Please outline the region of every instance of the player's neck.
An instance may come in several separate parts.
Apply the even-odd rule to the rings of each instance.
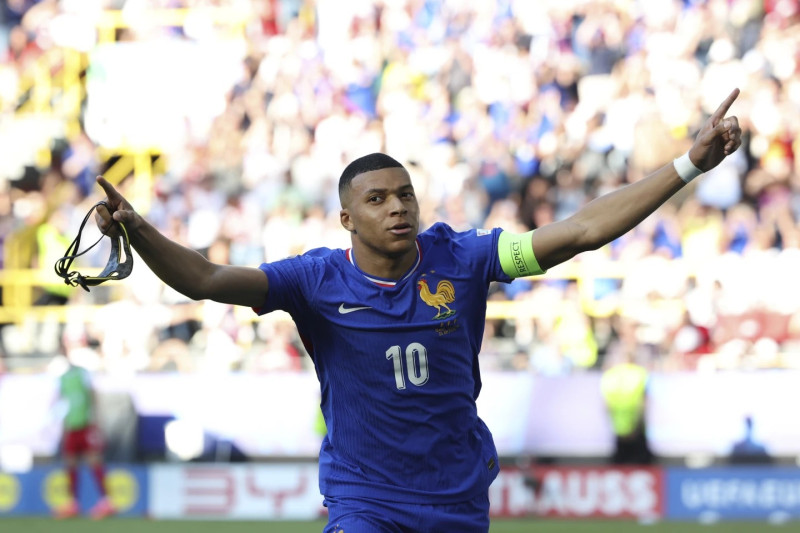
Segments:
[[[418,251],[416,245],[401,255],[392,255],[382,254],[363,245],[353,242],[351,252],[359,269],[367,275],[386,279],[399,280],[412,268],[417,261]]]

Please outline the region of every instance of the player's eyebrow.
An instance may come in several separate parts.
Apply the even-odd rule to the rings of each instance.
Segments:
[[[366,196],[374,194],[385,194],[391,190],[387,188],[371,188],[364,192],[365,197]],[[406,184],[401,186],[396,189],[397,191],[404,192],[407,190],[413,190],[413,184]]]

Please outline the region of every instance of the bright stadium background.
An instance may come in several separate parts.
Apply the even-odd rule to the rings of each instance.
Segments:
[[[102,195],[93,178],[103,173],[160,231],[216,261],[253,266],[320,246],[348,247],[348,234],[339,226],[336,182],[348,160],[382,150],[407,164],[420,197],[423,227],[440,220],[459,228],[501,227],[520,232],[566,217],[590,199],[638,179],[684,152],[703,119],[734,86],[743,91],[733,108],[745,132],[742,149],[684,190],[628,235],[540,276],[492,289],[481,361],[484,385],[478,409],[495,436],[504,468],[491,490],[493,531],[626,531],[647,523],[652,531],[742,530],[772,523],[788,530],[800,516],[800,386],[800,140],[800,6],[796,0],[5,0],[0,6],[0,445],[0,530],[87,531],[102,527],[86,521],[50,522],[50,513],[66,498],[58,448],[61,431],[51,400],[67,353],[91,371],[101,400],[99,421],[108,441],[109,492],[120,512],[114,530],[175,532],[220,527],[233,531],[321,531],[316,461],[320,437],[317,381],[292,323],[279,313],[256,319],[250,310],[188,299],[167,288],[138,260],[131,277],[85,291],[65,286],[53,271],[88,210]],[[614,438],[598,384],[603,372],[628,353],[649,370],[648,436],[657,464],[619,469],[608,465]],[[731,466],[730,447],[744,436],[744,417],[754,420],[754,436],[772,455],[770,466]],[[103,268],[109,252],[107,239],[74,264],[88,274]],[[86,228],[84,244],[98,239],[97,228]],[[87,481],[81,496],[87,502],[96,497]],[[545,490],[529,489],[535,477]]]

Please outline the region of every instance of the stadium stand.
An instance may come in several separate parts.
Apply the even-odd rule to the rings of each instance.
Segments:
[[[19,0],[3,3],[0,25],[0,147],[0,237],[2,245],[0,332],[6,367],[19,371],[41,371],[59,353],[63,335],[87,339],[86,363],[92,370],[119,373],[220,370],[260,372],[309,369],[298,338],[280,317],[256,323],[246,310],[190,301],[167,289],[141,266],[126,281],[85,292],[60,285],[51,267],[100,193],[92,178],[101,173],[120,186],[162,231],[217,260],[252,265],[320,246],[346,246],[346,233],[339,228],[335,181],[345,162],[367,151],[384,150],[411,167],[422,201],[424,224],[439,218],[457,227],[491,227],[524,230],[564,217],[594,196],[635,180],[679,154],[704,116],[733,83],[743,89],[738,105],[748,139],[740,151],[629,234],[542,277],[496,287],[490,302],[483,359],[485,367],[559,376],[605,365],[628,351],[654,371],[798,367],[800,296],[794,279],[800,248],[800,189],[797,132],[800,110],[796,1],[623,2],[503,1],[347,2],[274,1],[168,2]],[[101,268],[107,248],[87,256],[84,268]]]

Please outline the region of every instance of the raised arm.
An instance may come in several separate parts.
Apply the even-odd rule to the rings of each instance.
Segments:
[[[668,164],[641,180],[595,199],[568,218],[539,228],[532,235],[532,247],[539,264],[545,270],[570,259],[580,252],[597,249],[626,233],[641,222],[698,174],[714,168],[726,157],[738,149],[741,143],[741,131],[737,117],[724,117],[740,93],[736,88],[703,125],[687,155],[673,163]]]
[[[101,206],[96,209],[96,221],[100,229],[105,232],[112,218],[125,224],[131,244],[152,271],[165,283],[179,292],[194,300],[207,299],[225,303],[259,308],[264,302],[268,289],[267,276],[260,270],[255,268],[216,264],[209,261],[199,253],[168,239],[136,212],[128,201],[104,178],[98,177],[97,181],[106,193],[110,211]]]

